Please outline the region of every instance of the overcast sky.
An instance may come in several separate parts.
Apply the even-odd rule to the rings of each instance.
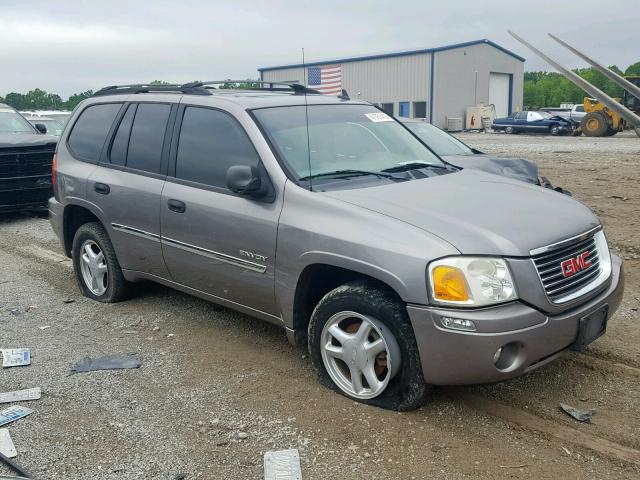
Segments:
[[[583,49],[607,65],[616,64],[623,68],[640,59],[640,9],[637,0],[583,0],[579,1],[517,0],[440,0],[391,1],[387,0],[351,0],[314,2],[275,0],[244,0],[240,2],[140,0],[135,1],[0,0],[0,96],[12,91],[25,92],[36,87],[61,94],[64,98],[73,93],[112,84],[148,82],[155,79],[179,82],[197,79],[244,78],[257,76],[256,67],[300,62],[301,47],[305,48],[307,62],[356,55],[432,47],[484,38],[488,38],[527,58],[525,70],[550,69],[506,33],[510,28],[572,68],[585,65],[545,35],[550,32]]]

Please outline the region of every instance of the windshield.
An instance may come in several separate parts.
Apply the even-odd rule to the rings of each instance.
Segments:
[[[452,155],[470,155],[474,153],[470,148],[451,135],[436,127],[425,122],[408,122],[404,124],[412,131],[427,145],[437,154],[441,156]]]
[[[35,130],[27,120],[15,111],[10,109],[0,109],[0,133],[27,133],[31,134],[35,133]]]
[[[299,180],[335,173],[339,174],[347,171],[368,174],[374,179],[387,178],[391,175],[374,175],[386,170],[400,168],[405,165],[417,168],[435,167],[444,168],[443,162],[391,117],[369,105],[319,105],[279,107],[253,110],[255,115],[288,167]],[[306,107],[308,111],[309,134],[307,139],[307,130]]]

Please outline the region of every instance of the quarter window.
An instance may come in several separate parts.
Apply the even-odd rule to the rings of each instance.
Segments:
[[[92,161],[98,161],[105,141],[118,112],[123,104],[120,103],[112,103],[108,104],[97,104],[87,107],[81,114],[74,126],[68,140],[69,146],[74,154]]]
[[[161,158],[166,128],[171,108],[171,106],[166,104],[154,104],[142,103],[138,105],[131,130],[128,148],[126,165],[127,167],[152,173],[160,173],[161,167]]]
[[[184,112],[177,151],[176,168],[176,178],[201,183],[212,186],[226,188],[226,172],[230,166],[239,165],[258,166],[259,160],[257,153],[246,133],[235,119],[228,114],[217,110],[194,107],[187,107]]]
[[[135,115],[136,105],[129,105],[127,111],[121,121],[115,136],[111,149],[110,156],[110,160],[112,164],[124,166],[126,162],[127,152],[129,143],[129,139],[134,116]]]

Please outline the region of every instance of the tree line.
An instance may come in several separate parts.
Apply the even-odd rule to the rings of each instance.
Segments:
[[[524,98],[523,102],[525,107],[556,107],[565,102],[576,103],[581,103],[585,94],[582,90],[560,74],[555,72],[537,71],[539,72],[524,72]],[[71,95],[67,100],[63,100],[58,94],[52,93],[37,88],[24,94],[15,92],[8,93],[4,98],[0,97],[0,102],[6,103],[19,110],[72,110],[83,100],[91,96],[94,92],[89,90]],[[573,70],[579,75],[609,95],[615,97],[622,97],[623,90],[592,67]],[[247,79],[246,83],[236,83],[232,82],[218,86],[218,88],[254,88],[259,86],[256,80]],[[609,67],[621,75],[640,75],[640,62],[636,62],[623,71],[616,66]],[[158,85],[165,85],[169,83],[161,80],[154,80],[149,84]]]
[[[89,90],[71,95],[67,100],[63,100],[60,95],[53,93],[49,93],[41,89],[37,88],[24,94],[15,92],[8,93],[4,98],[0,97],[0,103],[5,103],[20,111],[41,110],[72,110],[83,100],[92,96],[95,91]],[[256,80],[249,79],[245,82],[241,83],[230,82],[219,85],[218,88],[226,89],[233,88],[257,88],[259,85]],[[151,85],[169,85],[169,82],[161,80],[154,80],[148,83]]]
[[[524,72],[524,98],[523,102],[525,107],[557,107],[562,103],[582,103],[586,93],[559,73],[553,72],[541,71],[537,72]],[[591,67],[573,70],[580,76],[612,97],[623,97],[623,89],[595,69]],[[608,68],[623,76],[640,75],[640,62],[636,62],[623,71],[615,65]]]

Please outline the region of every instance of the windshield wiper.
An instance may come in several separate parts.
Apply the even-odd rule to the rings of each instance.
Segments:
[[[393,167],[387,168],[382,170],[382,172],[402,172],[406,171],[419,169],[424,168],[430,168],[450,170],[448,166],[416,161],[417,162],[410,162],[397,165]]]
[[[368,175],[375,176],[382,178],[387,178],[395,180],[406,180],[403,178],[394,176],[388,173],[371,171],[350,169],[343,170],[339,170],[328,172],[318,173],[300,178],[301,181],[317,178],[328,177],[344,178],[358,176],[364,176]]]

